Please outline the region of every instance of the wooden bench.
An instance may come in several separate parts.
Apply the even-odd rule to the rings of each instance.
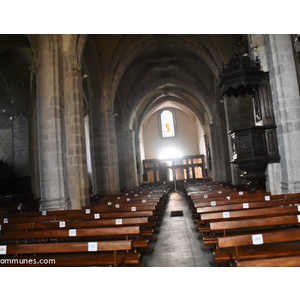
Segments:
[[[295,226],[299,224],[299,219],[298,215],[288,215],[286,216],[278,216],[261,218],[257,218],[241,220],[224,221],[218,222],[213,222],[209,224],[209,228],[211,232],[223,232],[226,236],[226,231],[235,230],[240,230],[258,228],[270,227],[287,226]]]
[[[92,265],[97,266],[110,265],[113,261],[113,266],[117,267],[119,259],[117,253],[119,251],[128,251],[132,249],[132,240],[117,240],[113,241],[81,242],[57,243],[33,244],[11,245],[0,245],[0,259],[13,259],[15,263],[10,263],[6,266],[44,266],[59,266],[70,265],[75,266]],[[34,260],[38,261],[43,258],[46,259],[55,259],[55,264],[35,264]],[[135,264],[140,263],[140,254],[133,252],[129,255]],[[22,264],[16,259],[24,259],[24,256],[29,254],[32,256],[28,258],[34,261],[30,263]],[[33,255],[50,254],[47,256],[33,256]],[[98,254],[94,254],[97,252],[104,252],[104,255]],[[122,261],[125,261],[124,256],[127,253],[123,253]],[[112,252],[113,255],[108,255],[107,252]],[[127,264],[130,262],[127,259]],[[76,255],[70,255],[76,253]]]
[[[224,262],[227,255],[227,261],[235,261],[275,257],[282,256],[286,256],[286,248],[288,247],[291,252],[295,254],[298,253],[300,258],[299,246],[300,248],[300,228],[294,228],[290,229],[275,230],[270,232],[263,232],[259,234],[248,234],[225,237],[218,237],[218,250],[214,250],[215,260],[216,262],[220,261]],[[280,249],[283,249],[282,253],[280,253]],[[221,250],[225,248],[225,252]],[[292,243],[287,244],[288,242]]]
[[[35,242],[37,240],[41,241],[57,239],[64,240],[83,238],[91,238],[104,239],[111,238],[109,239],[121,238],[125,239],[132,238],[134,250],[140,250],[144,252],[148,252],[153,250],[149,246],[150,239],[155,240],[153,236],[153,230],[144,230],[139,227],[141,226],[124,226],[116,225],[113,227],[98,227],[90,226],[93,224],[83,224],[79,221],[72,225],[78,225],[68,229],[64,228],[57,228],[60,224],[56,222],[56,229],[50,229],[46,228],[40,224],[37,226],[33,225],[33,229],[29,222],[28,228],[24,231],[17,230],[3,231],[0,237],[1,242],[13,241],[18,244],[22,241],[26,243]]]
[[[273,216],[279,216],[283,215],[296,214],[300,213],[300,205],[295,205],[289,206],[285,205],[287,206],[279,206],[263,208],[251,209],[238,210],[232,211],[227,211],[211,213],[202,214],[200,215],[200,219],[206,221],[218,221],[223,220],[246,219],[262,217]]]
[[[246,261],[248,260],[236,262],[236,266],[239,267],[300,267],[300,256],[287,256],[289,257],[272,258],[268,258]]]
[[[277,206],[295,204],[299,204],[300,202],[300,196],[299,198],[291,199],[283,199],[266,201],[256,202],[242,202],[235,204],[221,205],[215,206],[201,207],[197,208],[197,213],[201,214],[208,213],[219,212],[228,211],[241,210],[248,209],[261,208]]]

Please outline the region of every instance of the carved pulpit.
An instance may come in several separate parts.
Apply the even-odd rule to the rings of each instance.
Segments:
[[[265,190],[266,169],[269,163],[279,162],[280,158],[278,150],[276,130],[274,119],[271,95],[269,85],[269,77],[267,72],[261,71],[259,59],[252,60],[247,54],[242,55],[240,49],[242,44],[240,35],[237,40],[238,49],[227,65],[223,65],[219,78],[218,85],[223,94],[227,119],[227,126],[231,143],[231,163],[244,173],[240,176],[246,180],[251,190],[255,191],[258,189]]]

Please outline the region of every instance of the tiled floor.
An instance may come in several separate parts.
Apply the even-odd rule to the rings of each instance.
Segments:
[[[183,195],[178,192],[172,192],[163,218],[157,236],[157,240],[151,244],[154,251],[143,256],[143,260],[147,267],[209,267],[213,257],[209,250],[202,250],[201,240],[197,239],[199,233],[196,229],[196,224],[192,216],[191,212]],[[177,216],[171,217],[171,211],[183,211],[183,216]]]

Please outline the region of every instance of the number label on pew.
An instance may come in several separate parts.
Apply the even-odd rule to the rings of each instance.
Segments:
[[[239,195],[243,195],[243,191],[241,191],[240,190]]]
[[[65,221],[60,221],[59,223],[59,227],[62,228],[64,228],[66,225]]]
[[[255,234],[257,235],[252,235],[252,239],[253,245],[256,245],[263,244],[263,238],[262,234]]]
[[[131,207],[131,211],[136,211],[136,207]]]
[[[76,236],[76,229],[69,229],[69,236]]]
[[[86,214],[90,214],[90,209],[86,209],[85,212]]]
[[[99,213],[95,213],[94,215],[94,219],[100,219],[100,214]]]
[[[6,255],[7,251],[7,245],[4,245],[0,246],[0,255]]]
[[[88,242],[88,251],[97,251],[97,242]]]
[[[270,201],[270,196],[265,196],[265,201]]]
[[[223,212],[223,218],[230,218],[230,213],[228,212]]]
[[[3,223],[8,223],[8,218],[4,218],[3,221]]]
[[[122,223],[122,219],[116,219],[116,225],[121,225]]]
[[[206,193],[204,196],[205,199],[209,197],[208,196]]]
[[[118,208],[121,206],[118,204],[116,204],[115,207]]]
[[[249,203],[243,203],[243,208],[249,208]]]
[[[211,201],[211,206],[216,206],[216,201]]]
[[[227,199],[230,200],[230,196],[226,196]]]
[[[42,215],[45,216],[46,216],[47,212],[48,211],[43,210],[45,211],[42,211]]]

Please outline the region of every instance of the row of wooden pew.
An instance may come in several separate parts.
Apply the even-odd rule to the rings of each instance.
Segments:
[[[193,211],[199,233],[199,237],[203,242],[203,249],[211,249],[214,259],[213,264],[226,266],[249,267],[255,266],[259,267],[276,266],[300,266],[300,193],[291,194],[273,195],[269,193],[263,193],[258,191],[254,193],[249,192],[246,187],[241,187],[237,188],[220,183],[211,182],[190,186],[185,184],[185,191],[190,207]]]
[[[143,252],[151,251],[150,242],[154,241],[159,229],[160,219],[164,211],[168,198],[169,189],[166,185],[153,187],[141,187],[132,191],[125,191],[118,195],[108,195],[94,198],[91,205],[78,210],[42,211],[33,210],[17,211],[6,210],[2,207],[0,222],[0,260],[1,266],[32,266],[36,267],[55,266],[144,266],[142,259]]]

